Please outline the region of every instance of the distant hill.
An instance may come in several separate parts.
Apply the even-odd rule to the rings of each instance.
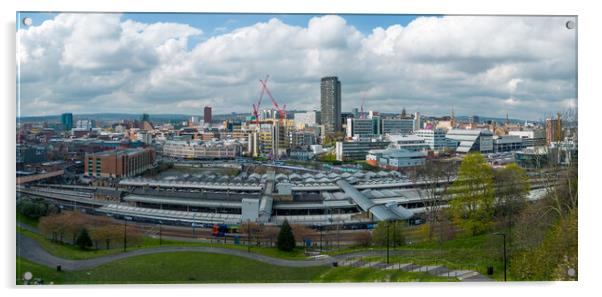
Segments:
[[[88,120],[105,121],[115,122],[123,120],[140,120],[143,114],[113,113],[98,113],[96,114],[74,114],[74,121],[82,119]],[[149,114],[150,120],[159,122],[176,121],[182,121],[190,119],[191,116],[196,116],[202,119],[202,115],[169,114],[168,114]],[[60,115],[50,115],[46,116],[26,116],[17,118],[17,122],[60,122]],[[239,118],[244,118],[249,115],[249,113],[243,114],[236,113],[234,114],[219,114],[213,115],[213,121],[221,121],[226,119]]]
[[[74,120],[85,119],[114,122],[125,120],[140,120],[143,114],[115,113],[97,113],[95,114],[74,114]],[[156,122],[181,121],[187,120],[192,116],[196,116],[202,119],[203,115],[170,114],[149,114],[151,121]],[[60,122],[60,115],[49,115],[47,116],[32,116],[18,117],[16,121],[25,122]],[[216,122],[222,121],[228,119],[244,120],[246,117],[252,115],[249,113],[232,113],[228,114],[213,114],[213,121]],[[481,122],[494,121],[498,123],[504,123],[506,119],[502,118],[479,116]],[[287,111],[287,118],[293,118],[295,113],[304,112],[306,111],[293,110],[291,111]],[[512,118],[508,120],[512,123],[524,123],[525,120]],[[458,116],[455,118],[459,121],[468,121],[469,116]],[[381,115],[390,116],[395,116],[399,113],[381,113]],[[424,117],[434,117],[427,115],[421,115]],[[538,122],[536,121],[528,121],[531,122]]]

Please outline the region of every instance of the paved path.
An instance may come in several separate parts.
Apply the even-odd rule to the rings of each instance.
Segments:
[[[60,258],[50,254],[39,245],[37,241],[24,235],[17,233],[17,256],[24,258],[33,262],[53,268],[60,264],[63,270],[70,271],[88,269],[111,262],[135,256],[172,252],[199,252],[237,256],[262,262],[273,265],[292,267],[307,267],[329,265],[335,260],[332,258],[326,258],[318,260],[288,260],[271,257],[255,253],[251,253],[241,250],[222,248],[197,246],[193,247],[158,247],[141,249],[84,260],[72,260]]]
[[[287,260],[239,250],[225,248],[194,246],[187,247],[167,246],[141,249],[84,260],[73,260],[61,258],[48,253],[36,240],[17,232],[17,256],[21,257],[33,262],[54,268],[59,264],[64,271],[74,271],[88,269],[119,260],[135,256],[173,252],[197,252],[237,256],[273,265],[291,267],[309,267],[331,265],[335,262],[341,262],[342,266],[364,266],[379,269],[402,269],[408,271],[418,271],[422,269],[434,275],[456,274],[461,281],[492,281],[475,271],[452,271],[442,266],[432,267],[415,265],[410,263],[397,267],[379,262],[365,262],[360,259],[364,257],[386,256],[386,250],[362,251],[330,256],[315,260]],[[35,228],[18,222],[18,226],[33,232],[40,232]],[[389,255],[402,255],[409,252],[401,250],[392,250]]]

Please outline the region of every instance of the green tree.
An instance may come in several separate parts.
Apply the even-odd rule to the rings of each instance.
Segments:
[[[513,256],[510,268],[512,275],[516,278],[523,280],[577,280],[576,272],[573,276],[567,273],[570,268],[578,272],[578,264],[577,259],[578,251],[577,210],[575,209],[568,212],[567,216],[558,218],[555,224],[546,230],[542,241],[530,248],[521,250]]]
[[[80,247],[82,249],[87,249],[87,248],[92,246],[93,244],[92,240],[89,235],[87,230],[84,228],[85,229],[81,229],[76,239],[76,245]]]
[[[505,219],[508,229],[508,235],[512,234],[512,225],[513,215],[517,214],[525,207],[527,200],[527,196],[530,190],[529,179],[528,175],[524,170],[514,163],[512,163],[501,169],[495,171],[494,177],[496,204],[496,209],[499,215]]]
[[[56,206],[47,204],[43,201],[26,199],[23,199],[17,202],[17,211],[21,214],[27,217],[34,219],[38,219],[49,214],[58,212]]]
[[[293,250],[294,249],[296,244],[294,236],[292,229],[287,220],[285,220],[280,229],[280,231],[277,238],[277,247],[279,250],[286,251],[288,252]]]
[[[387,226],[388,228],[389,245],[394,247],[395,246],[400,246],[405,244],[404,230],[405,226],[405,221],[380,221],[377,225],[372,234],[372,240],[374,244],[382,246],[386,246],[387,242]]]
[[[466,231],[474,235],[478,234],[490,228],[492,223],[493,215],[494,196],[493,183],[493,170],[487,163],[484,157],[479,153],[470,153],[464,157],[459,169],[457,178],[449,191],[455,195],[450,204],[450,208],[454,221]]]

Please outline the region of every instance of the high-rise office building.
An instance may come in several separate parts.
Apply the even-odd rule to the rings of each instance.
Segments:
[[[63,113],[61,116],[61,123],[63,126],[65,130],[71,130],[73,127],[73,114],[71,113]]]
[[[562,141],[563,137],[562,132],[562,123],[559,112],[556,118],[547,118],[545,127],[546,133],[546,142],[549,146],[552,142],[558,142]]]
[[[150,121],[150,117],[149,114],[143,113],[141,119],[142,122],[149,121]]]
[[[417,130],[422,129],[422,120],[421,116],[419,112],[416,112],[415,111],[413,121],[414,119],[414,125],[413,130]]]
[[[209,124],[211,124],[212,120],[212,108],[209,106],[205,106],[204,109],[204,123]]]
[[[341,84],[337,77],[333,76],[334,77],[323,77],[321,80],[321,122],[324,127],[325,134],[333,134],[341,130]]]

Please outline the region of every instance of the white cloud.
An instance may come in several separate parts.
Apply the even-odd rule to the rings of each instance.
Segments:
[[[185,24],[167,23],[146,24],[124,19],[118,14],[60,14],[52,20],[17,32],[17,57],[21,67],[21,115],[57,114],[65,111],[84,112],[159,112],[201,114],[200,108],[206,104],[213,105],[216,113],[248,112],[260,93],[258,80],[270,74],[270,87],[275,97],[290,109],[319,108],[319,81],[322,76],[338,75],[343,84],[343,110],[359,107],[363,93],[367,92],[366,107],[386,112],[398,112],[405,106],[408,111],[418,111],[428,114],[447,114],[453,105],[458,113],[504,116],[507,111],[511,117],[535,118],[564,106],[575,106],[567,98],[573,98],[575,93],[575,33],[563,27],[565,17],[420,17],[406,26],[394,25],[387,28],[374,28],[370,34],[364,35],[341,17],[332,15],[312,18],[305,27],[287,25],[277,18],[250,26],[237,28],[190,46],[189,38],[201,35],[202,31]],[[267,99],[262,106],[270,106]]]

